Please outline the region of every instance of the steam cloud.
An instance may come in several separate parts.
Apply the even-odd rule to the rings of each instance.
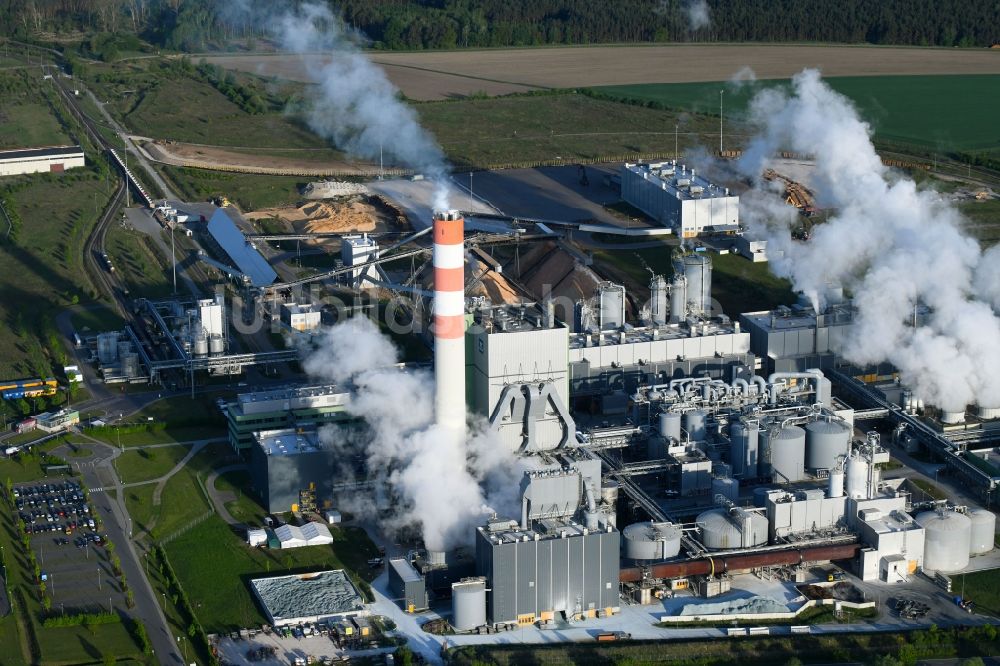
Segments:
[[[963,219],[956,209],[932,190],[922,188],[884,166],[870,141],[870,129],[848,99],[827,87],[816,70],[806,70],[794,77],[791,93],[768,89],[758,94],[751,103],[750,116],[761,128],[736,167],[757,183],[745,199],[744,213],[753,236],[768,238],[772,271],[788,278],[820,308],[836,286],[851,292],[857,310],[853,332],[838,351],[848,360],[860,364],[889,361],[900,370],[903,382],[912,387],[920,398],[947,411],[961,411],[974,402],[987,407],[1000,407],[1000,250],[996,246],[983,255],[976,241],[962,232]],[[779,148],[815,156],[814,188],[820,205],[836,209],[827,223],[817,226],[809,242],[793,242],[790,231],[796,214],[761,177],[762,170]],[[926,305],[927,316],[915,314]]]
[[[381,520],[383,526],[390,529],[419,525],[427,549],[444,550],[470,541],[473,527],[494,511],[507,515],[517,511],[519,480],[523,472],[515,458],[485,432],[484,424],[475,424],[466,438],[433,425],[433,376],[425,372],[402,371],[393,365],[397,362],[397,350],[369,319],[355,318],[327,330],[303,365],[309,374],[354,389],[346,411],[367,421],[371,435],[363,445],[368,469],[375,472],[398,499],[391,517],[376,516],[370,505],[368,518]],[[342,445],[340,430],[331,427],[321,432],[328,445]]]
[[[691,30],[697,30],[708,27],[711,23],[710,16],[710,10],[706,0],[691,0],[685,3],[684,10]]]
[[[383,69],[371,61],[359,48],[354,37],[327,5],[306,3],[280,13],[261,11],[262,7],[251,7],[248,0],[236,0],[227,12],[232,17],[254,16],[269,30],[283,50],[302,55],[325,56],[303,58],[309,77],[317,85],[307,90],[306,120],[311,129],[352,155],[371,160],[383,158],[391,163],[403,165],[422,173],[437,183],[434,206],[438,210],[448,209],[447,190],[444,184],[446,163],[442,150],[433,137],[420,125],[417,114],[400,99],[399,91],[388,79]]]

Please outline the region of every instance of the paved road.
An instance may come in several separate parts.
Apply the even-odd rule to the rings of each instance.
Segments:
[[[217,514],[225,520],[230,525],[236,528],[246,528],[245,524],[235,519],[229,512],[225,505],[228,502],[235,500],[236,496],[231,492],[225,492],[217,490],[215,484],[218,477],[223,474],[233,471],[243,471],[248,469],[247,465],[243,464],[234,464],[215,469],[209,476],[206,481],[206,487]]]
[[[107,494],[93,494],[91,498],[95,510],[102,516],[108,537],[119,546],[117,550],[125,576],[132,584],[135,606],[130,612],[131,616],[143,622],[147,630],[157,661],[162,664],[184,663],[176,650],[176,642],[159,602],[145,574],[142,559],[147,553],[138,551],[131,538],[131,520],[125,507],[125,492],[110,462],[121,452],[114,447],[92,440],[93,456],[85,461],[75,461],[71,464],[79,471],[85,484],[89,487],[117,488],[115,501]]]

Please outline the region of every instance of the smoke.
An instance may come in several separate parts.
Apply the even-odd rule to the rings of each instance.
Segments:
[[[312,56],[302,58],[310,79],[317,84],[306,90],[305,120],[313,131],[332,142],[336,147],[357,157],[405,166],[425,175],[437,183],[434,204],[436,210],[447,209],[446,164],[443,152],[435,140],[420,124],[416,112],[402,101],[399,90],[389,81],[383,69],[371,61],[359,48],[356,35],[324,4],[306,3],[279,13],[248,5],[248,0],[237,0],[226,10],[230,20],[252,14],[271,34],[281,49],[292,53]]]
[[[860,364],[889,361],[900,370],[902,381],[914,388],[922,399],[952,412],[974,402],[987,406],[1000,406],[1000,322],[994,309],[1000,305],[1000,249],[982,253],[976,241],[962,232],[963,219],[947,200],[884,167],[871,142],[869,125],[862,121],[850,101],[827,86],[816,70],[806,70],[796,76],[788,93],[772,89],[760,92],[750,104],[750,117],[761,128],[737,164],[737,170],[757,183],[742,203],[752,236],[768,238],[773,271],[788,278],[820,308],[833,288],[841,286],[854,295],[855,326],[838,351],[849,361]],[[820,205],[834,209],[828,222],[816,226],[809,242],[792,241],[790,230],[796,216],[771,186],[761,180],[761,172],[780,148],[815,156],[814,188]]]
[[[433,376],[426,372],[403,371],[395,365],[399,357],[394,346],[369,319],[356,318],[332,327],[316,343],[303,366],[310,375],[351,388],[351,398],[346,411],[366,422],[368,430],[363,452],[369,470],[387,485],[397,500],[389,517],[376,515],[373,506],[354,505],[368,518],[379,520],[387,530],[419,525],[427,549],[444,550],[469,541],[473,527],[493,512],[509,514],[517,511],[517,490],[522,471],[514,457],[488,435],[483,423],[474,423],[466,436],[433,425]],[[328,445],[343,446],[341,429],[327,428],[321,433]]]
[[[753,84],[757,81],[756,72],[749,66],[745,65],[731,76],[728,83],[737,90],[745,85]]]
[[[706,0],[690,0],[684,4],[684,11],[688,21],[689,28],[693,31],[708,27],[711,23],[710,16],[710,11]]]

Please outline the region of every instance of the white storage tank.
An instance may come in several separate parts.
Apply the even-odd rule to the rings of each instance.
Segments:
[[[718,494],[733,502],[738,501],[739,495],[739,482],[734,478],[723,478],[717,477],[712,480],[711,492],[713,500]]]
[[[607,480],[603,482],[601,489],[601,498],[603,502],[612,506],[616,504],[619,494],[620,487],[617,481]]]
[[[670,315],[668,301],[668,289],[666,281],[662,276],[657,275],[651,280],[650,285],[651,298],[650,305],[650,317],[653,324],[657,326],[662,326],[668,322]]]
[[[762,429],[760,436],[761,449],[763,453],[762,476],[769,477],[773,482],[784,483],[792,483],[805,479],[805,431],[800,427],[793,425],[782,427],[775,427],[771,429]]]
[[[704,410],[696,409],[684,413],[683,418],[684,428],[692,441],[704,441],[707,435],[707,421],[708,413]]]
[[[963,423],[965,420],[965,411],[948,411],[942,410],[940,416],[941,422],[945,424],[954,424]]]
[[[691,253],[682,256],[679,261],[675,261],[674,267],[675,273],[684,273],[687,284],[687,305],[690,313],[697,315],[708,315],[711,311],[711,298],[712,264],[711,258],[705,254]]]
[[[845,486],[845,476],[842,468],[836,468],[838,469],[831,470],[829,474],[827,496],[829,498],[838,498],[844,496]]]
[[[1000,418],[1000,407],[990,407],[992,406],[979,405],[977,411],[978,417],[985,420],[991,420]]]
[[[812,470],[826,469],[830,470],[835,469],[842,457],[848,456],[849,450],[851,430],[844,422],[836,420],[817,420],[805,425],[806,439],[806,468]]]
[[[968,566],[971,546],[971,531],[972,521],[965,515],[952,511],[926,511],[916,516],[916,521],[925,531],[925,549],[923,565],[924,569],[946,573],[959,571]]]
[[[748,422],[737,420],[731,423],[729,431],[730,439],[730,461],[733,477],[755,478],[758,476],[758,451],[759,429],[756,421]]]
[[[457,631],[470,631],[486,624],[486,582],[484,578],[469,578],[452,584],[452,602],[453,609],[452,626]]]
[[[608,282],[604,282],[598,285],[598,292],[600,327],[601,331],[618,330],[625,324],[625,290],[623,286]]]
[[[846,465],[846,490],[848,498],[857,499],[868,499],[868,483],[869,467],[868,462],[859,456],[854,455],[848,459]]]
[[[683,274],[676,274],[671,283],[670,308],[670,323],[678,323],[686,319],[687,305],[687,286],[686,279]]]
[[[979,555],[992,551],[995,545],[996,515],[988,510],[980,508],[970,510],[967,514],[971,522],[970,555]]]
[[[669,440],[671,438],[677,441],[681,440],[681,415],[675,412],[661,411],[659,415],[658,424],[658,429],[662,437]]]
[[[671,523],[646,521],[629,525],[622,530],[622,538],[624,546],[624,557],[629,559],[642,560],[657,560],[675,557],[680,550],[682,530]]]
[[[707,548],[713,550],[722,550],[751,547],[766,544],[768,540],[768,523],[766,518],[756,513],[736,508],[732,509],[715,509],[704,512],[697,517],[696,523],[701,531],[701,542]]]

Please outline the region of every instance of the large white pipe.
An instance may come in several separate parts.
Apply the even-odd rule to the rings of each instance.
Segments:
[[[435,419],[439,426],[464,433],[466,422],[465,376],[465,346],[464,342],[465,322],[464,291],[464,220],[457,211],[441,211],[434,214],[433,229],[434,304],[435,400]]]

